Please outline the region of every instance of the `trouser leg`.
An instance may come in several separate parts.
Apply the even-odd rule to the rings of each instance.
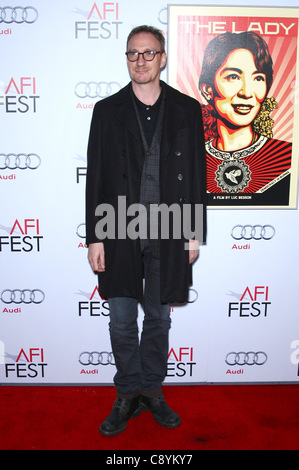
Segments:
[[[140,351],[142,371],[142,381],[141,385],[142,393],[147,396],[152,397],[161,395],[162,383],[165,378],[167,370],[167,362],[169,346],[169,331],[171,324],[169,304],[161,304],[160,297],[160,260],[156,259],[151,255],[150,251],[146,249],[144,253],[145,284],[144,299],[144,319],[140,345]]]
[[[171,322],[168,304],[160,304],[160,261],[151,256],[150,250],[146,248],[143,255],[145,278],[144,303],[143,301],[144,316],[143,329],[139,345],[137,317],[138,313],[138,303],[137,299],[120,297],[109,299],[110,313],[110,336],[117,372],[114,378],[118,396],[128,398],[135,396],[141,389],[146,396],[160,396],[162,383],[164,381],[167,369],[167,360],[169,344],[168,338]]]
[[[118,397],[131,398],[140,392],[141,372],[141,368],[137,320],[138,310],[138,300],[131,298],[118,297],[109,299],[110,315],[110,321],[109,326],[112,349],[117,370],[114,380],[117,390]]]

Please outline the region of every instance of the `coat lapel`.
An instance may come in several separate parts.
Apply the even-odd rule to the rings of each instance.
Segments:
[[[142,145],[142,139],[134,107],[132,102],[131,95],[131,88],[130,90],[131,85],[130,84],[124,88],[118,95],[118,100],[116,104],[116,116],[120,121]]]
[[[162,172],[179,130],[183,125],[186,113],[185,108],[177,101],[176,96],[168,85],[164,84],[165,88],[165,100],[166,98],[164,120],[161,143],[161,152],[160,156],[161,160],[160,167]],[[123,124],[142,146],[142,138],[139,127],[135,111],[131,97],[131,84],[129,84],[118,93],[117,100],[115,105],[116,115],[117,119]]]
[[[166,84],[166,101],[164,121],[161,144],[161,171],[162,173],[167,159],[172,148],[178,132],[181,127],[182,127],[185,117],[186,110],[175,100],[175,96],[171,96],[171,90]]]

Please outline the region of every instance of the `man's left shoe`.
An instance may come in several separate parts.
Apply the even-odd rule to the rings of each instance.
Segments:
[[[141,399],[140,403],[141,407],[144,411],[149,411],[152,413],[155,420],[158,424],[167,428],[175,428],[181,424],[181,420],[178,414],[173,411],[168,405],[163,395],[158,397],[152,398],[146,397],[141,394]]]

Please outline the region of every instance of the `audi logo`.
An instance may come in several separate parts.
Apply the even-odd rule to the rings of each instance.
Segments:
[[[87,224],[83,223],[79,225],[78,225],[76,233],[79,238],[85,239],[86,237],[86,225]]]
[[[243,352],[235,353],[237,352],[232,352],[227,355],[226,360],[225,362],[230,366],[244,366],[246,365],[251,366],[255,365],[260,366],[264,365],[267,362],[268,358],[267,354],[263,352],[251,352],[245,353],[247,352]]]
[[[82,352],[80,355],[79,359],[79,363],[84,366],[92,365],[95,366],[103,365],[104,366],[111,365],[115,365],[113,353],[104,351],[105,352]]]
[[[190,288],[189,291],[189,297],[187,301],[187,303],[195,303],[197,300],[199,296],[197,291],[193,288]]]
[[[30,153],[32,154],[24,154],[22,153],[18,154],[14,154],[0,154],[0,170],[11,169],[9,170],[14,170],[18,169],[23,170],[27,169],[36,170],[41,164],[41,158],[36,154]]]
[[[0,23],[10,24],[15,23],[19,24],[24,23],[31,24],[37,21],[38,16],[38,12],[35,8],[30,6],[24,8],[19,6],[15,7],[5,6],[7,7],[0,7]]]
[[[22,290],[18,289],[12,290],[7,289],[2,291],[0,299],[5,304],[32,304],[30,303],[36,304],[40,304],[44,301],[45,297],[45,293],[38,289],[31,290],[27,289]]]
[[[158,20],[161,24],[166,25],[168,24],[167,15],[168,10],[167,7],[162,9],[161,9],[159,13]],[[162,17],[163,15],[163,19]]]
[[[76,85],[75,92],[76,96],[80,98],[100,98],[102,99],[110,96],[115,93],[121,89],[121,85],[119,83],[115,82],[80,82]]]
[[[243,239],[248,241],[251,240],[270,240],[274,237],[276,232],[274,227],[271,225],[243,225],[245,226],[240,225],[236,225],[232,230],[231,236],[236,240],[240,240]]]

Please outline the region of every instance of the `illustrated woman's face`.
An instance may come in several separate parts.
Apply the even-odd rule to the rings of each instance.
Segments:
[[[215,86],[218,94],[214,97],[214,104],[218,114],[227,122],[234,127],[241,127],[248,126],[256,117],[266,96],[267,90],[266,79],[266,75],[258,71],[256,67],[253,54],[248,49],[237,49],[230,54],[216,73],[215,78]]]

